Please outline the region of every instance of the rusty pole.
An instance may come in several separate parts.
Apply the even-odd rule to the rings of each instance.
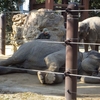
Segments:
[[[83,1],[84,10],[89,9],[89,0],[83,0],[82,3]],[[82,11],[82,20],[83,20],[89,17],[89,13],[84,11],[83,13]]]
[[[45,8],[48,9],[52,9],[53,11],[54,1],[55,0],[45,0]]]
[[[5,16],[2,12],[2,14],[0,14],[0,54],[4,54],[5,56]]]
[[[5,16],[2,12],[0,15],[0,54],[4,54],[5,56]]]
[[[69,43],[66,47],[66,67],[65,71],[66,69],[65,73],[66,77],[65,78],[65,96],[66,100],[76,100],[77,86],[77,78],[74,76],[69,75],[71,74],[77,74],[77,50],[78,52],[77,47],[77,45],[75,44],[70,44],[71,43],[67,41],[70,40],[68,41],[75,42],[78,40],[76,39],[78,36],[78,12],[74,12],[70,10],[78,10],[78,6],[77,4],[72,2],[72,3],[69,4],[66,10],[67,12],[67,23],[66,27],[67,25],[66,39],[66,43]]]

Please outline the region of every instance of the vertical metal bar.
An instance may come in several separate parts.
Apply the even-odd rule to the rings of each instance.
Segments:
[[[0,54],[4,54],[5,56],[5,16],[2,12],[2,14],[0,14]]]
[[[66,18],[67,20],[66,16],[67,17],[65,12],[62,12],[62,14],[64,17],[65,22],[64,20],[65,24],[64,22],[65,29],[66,27]],[[68,0],[62,0],[62,4],[68,4]],[[62,8],[63,8],[63,7],[62,6]]]
[[[36,0],[29,0],[29,11],[33,10],[33,6],[36,2]]]
[[[52,9],[53,11],[54,1],[55,0],[46,0],[45,3],[45,8],[48,9]]]
[[[72,3],[69,4],[67,8],[67,23],[66,27],[67,25],[66,40],[71,39],[72,43],[73,42],[78,40],[73,39],[78,37],[78,12],[73,12],[70,10],[78,10],[78,6],[77,4],[72,2]],[[75,44],[70,44],[66,46],[66,70],[65,68],[66,72],[70,72],[72,74],[76,74],[77,72],[77,50],[78,52],[77,45]],[[76,89],[77,85],[77,81],[76,77],[68,75],[68,76],[65,77],[65,96],[66,100],[76,100],[76,95],[77,87]]]
[[[68,0],[62,0],[62,4],[68,4]]]
[[[84,10],[89,9],[89,0],[83,0],[83,2]],[[89,17],[89,13],[85,11],[83,12],[82,13],[82,18],[81,19],[83,20]],[[86,53],[88,50],[89,45],[84,45],[85,51]],[[83,41],[87,43],[89,41],[87,39]]]
[[[89,9],[89,0],[83,0],[83,2],[84,10]],[[84,12],[86,11],[82,12],[82,20],[86,19],[86,17],[87,19],[89,15],[88,12]]]

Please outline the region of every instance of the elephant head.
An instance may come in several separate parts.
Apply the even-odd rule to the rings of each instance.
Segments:
[[[80,42],[82,39],[86,40],[89,34],[89,32],[90,28],[88,23],[83,22],[79,22],[78,27],[79,40]]]

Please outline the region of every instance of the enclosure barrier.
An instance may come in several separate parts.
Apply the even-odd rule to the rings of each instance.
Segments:
[[[73,12],[70,10],[78,10],[78,5],[75,3],[70,3],[67,8],[66,10],[67,12],[67,22],[66,27],[67,25],[66,38],[66,42],[67,44],[66,49],[66,60],[65,65],[66,63],[65,73],[66,73],[77,74],[77,45],[67,43],[68,40],[69,41],[70,38],[77,38],[78,36],[78,18],[75,16],[78,16],[78,12]],[[76,94],[75,94],[77,90],[76,89],[77,81],[76,77],[67,75],[68,74],[65,74],[65,96],[66,100],[76,100]],[[73,42],[75,41],[73,40],[72,40]]]
[[[2,12],[0,15],[0,54],[4,54],[5,56],[5,16]]]

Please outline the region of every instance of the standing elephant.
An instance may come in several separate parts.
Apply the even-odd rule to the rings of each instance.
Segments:
[[[100,17],[91,17],[89,18],[88,18],[80,22],[79,23],[78,27],[79,39],[81,41],[83,39],[85,43],[100,43]],[[98,45],[90,45],[91,49],[94,50],[98,51]],[[88,45],[85,45],[85,52],[89,51],[88,50]]]

